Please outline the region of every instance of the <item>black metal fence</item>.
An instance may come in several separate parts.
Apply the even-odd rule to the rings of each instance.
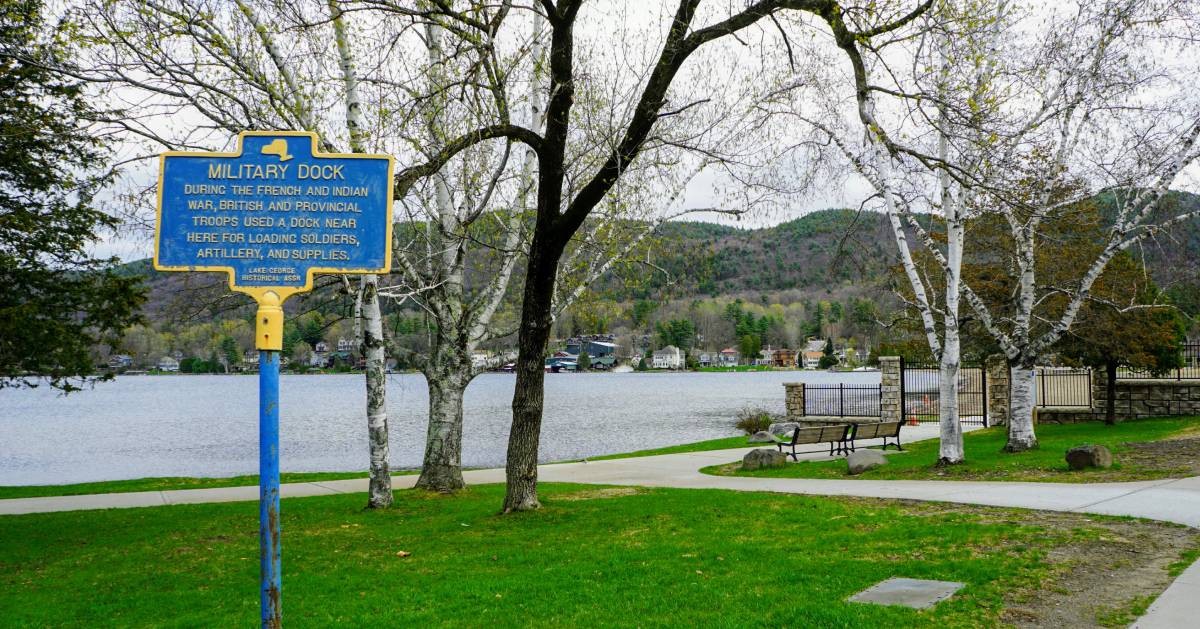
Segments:
[[[857,385],[835,384],[823,385],[805,384],[805,416],[857,417],[879,417],[881,413],[881,385]]]
[[[1038,369],[1035,375],[1035,405],[1039,407],[1092,407],[1092,370],[1087,368],[1066,368],[1044,367]]]
[[[940,367],[935,364],[920,364],[901,361],[901,385],[905,421],[939,422],[940,388]],[[957,386],[959,413],[962,423],[988,425],[986,391],[986,372],[981,366],[964,365],[960,368]]]
[[[1153,372],[1122,367],[1118,368],[1117,375],[1118,380],[1127,379],[1162,379],[1179,380],[1200,379],[1200,343],[1185,343],[1182,348],[1183,366],[1163,372]]]

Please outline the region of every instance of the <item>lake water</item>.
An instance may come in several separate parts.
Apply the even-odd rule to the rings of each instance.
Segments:
[[[67,483],[159,476],[224,476],[257,473],[257,378],[253,376],[127,376],[66,397],[44,387],[30,390],[0,389],[0,485]],[[735,435],[734,416],[740,408],[751,405],[783,413],[784,382],[878,384],[879,373],[758,372],[726,373],[548,374],[540,457],[542,461],[573,459]],[[365,385],[363,375],[283,375],[281,385],[281,466],[284,471],[351,471],[366,469]],[[465,394],[463,464],[474,468],[504,465],[514,378],[513,374],[485,374],[475,379]],[[392,467],[411,468],[421,465],[427,418],[427,392],[424,377],[418,374],[389,375],[388,398]]]

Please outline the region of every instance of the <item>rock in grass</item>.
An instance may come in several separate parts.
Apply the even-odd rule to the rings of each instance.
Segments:
[[[1099,445],[1084,445],[1068,449],[1065,458],[1071,470],[1080,470],[1088,468],[1109,468],[1112,464],[1112,454],[1107,447]]]
[[[775,441],[771,434],[766,431],[758,431],[749,437],[748,443],[771,443]]]
[[[848,470],[849,475],[856,475],[887,463],[887,459],[881,451],[873,449],[863,449],[852,452],[847,458]]]
[[[790,439],[794,430],[799,429],[799,424],[795,422],[780,422],[770,424],[768,428],[769,433],[777,437]]]
[[[743,460],[741,469],[744,471],[751,471],[759,469],[783,467],[786,463],[786,456],[780,451],[773,449],[756,449],[746,454]]]

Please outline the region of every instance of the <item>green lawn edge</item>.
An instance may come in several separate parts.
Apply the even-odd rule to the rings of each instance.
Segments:
[[[230,477],[152,477],[135,479],[56,485],[0,486],[0,499],[85,495],[95,494],[216,488],[258,485],[259,475],[241,475]],[[367,478],[367,472],[299,472],[281,473],[281,483],[315,482],[361,478]],[[415,471],[393,471],[393,475],[411,474]]]
[[[258,475],[242,475],[231,477],[153,477],[125,480],[56,485],[0,486],[0,499],[87,495],[95,494],[216,488],[258,485]],[[640,457],[679,453],[728,449],[751,446],[744,435],[630,452],[591,457],[590,461]],[[314,482],[361,478],[367,478],[367,472],[319,472],[281,473],[281,483]],[[419,474],[419,470],[392,471],[393,475]],[[572,463],[580,460],[569,460],[555,463]]]
[[[1191,461],[1148,467],[1131,458],[1129,443],[1153,442],[1196,433],[1200,426],[1200,416],[1132,419],[1111,426],[1098,422],[1071,424],[1046,424],[1036,427],[1040,448],[1022,453],[1009,453],[1001,451],[1006,439],[1006,427],[993,427],[969,432],[964,435],[965,463],[949,466],[937,466],[939,442],[935,438],[904,445],[905,451],[888,450],[888,464],[854,476],[848,475],[845,459],[789,463],[785,467],[744,472],[736,469],[732,463],[704,467],[701,471],[706,474],[775,478],[847,479],[856,480],[945,480],[1086,483],[1119,482],[1179,478],[1196,475]],[[1068,448],[1085,444],[1104,445],[1113,452],[1114,464],[1110,469],[1069,470],[1064,458]]]

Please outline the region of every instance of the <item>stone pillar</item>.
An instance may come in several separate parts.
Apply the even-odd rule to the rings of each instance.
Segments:
[[[805,416],[805,383],[784,383],[785,391],[785,399],[786,417],[788,421],[794,421]]]
[[[1008,425],[1011,415],[1011,374],[1007,359],[1004,355],[995,354],[988,357],[985,364],[987,375],[987,385],[988,425]]]
[[[1091,377],[1092,387],[1091,391],[1093,412],[1099,414],[1102,418],[1106,412],[1108,393],[1108,378],[1107,369],[1100,367],[1091,369]]]
[[[885,422],[903,421],[902,379],[901,358],[892,356],[886,356],[879,359],[881,378],[880,421]]]

